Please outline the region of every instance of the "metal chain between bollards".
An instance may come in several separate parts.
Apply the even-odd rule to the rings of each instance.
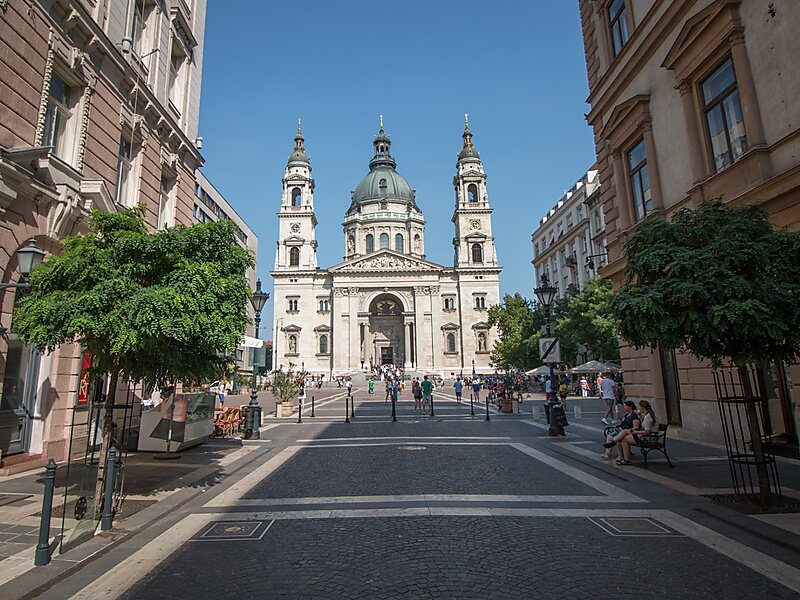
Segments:
[[[43,566],[48,564],[50,560],[50,552],[49,535],[57,465],[51,457],[46,465],[45,484],[38,542],[35,552],[34,561],[34,566]]]

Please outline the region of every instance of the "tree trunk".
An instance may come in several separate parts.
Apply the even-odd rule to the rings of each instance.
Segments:
[[[106,396],[102,440],[99,455],[96,487],[95,492],[95,518],[99,517],[103,510],[104,492],[106,480],[105,474],[107,459],[112,437],[114,422],[114,407],[118,382],[120,373],[120,368],[118,359],[114,359],[112,369],[110,375],[109,388]],[[112,480],[109,484],[114,485]]]
[[[749,375],[746,367],[737,367],[742,386],[748,425],[754,457],[756,464],[756,470],[759,488],[759,499],[762,507],[768,507],[771,502],[771,492],[761,433]]]

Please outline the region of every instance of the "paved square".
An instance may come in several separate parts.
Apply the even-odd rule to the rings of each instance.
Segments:
[[[245,498],[269,498],[431,494],[516,494],[597,495],[597,491],[569,476],[507,445],[441,445],[415,442],[404,445],[380,446],[353,445],[346,447],[324,447],[304,448],[248,493]]]

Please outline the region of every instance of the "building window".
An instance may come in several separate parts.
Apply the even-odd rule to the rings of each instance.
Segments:
[[[382,233],[380,236],[380,248],[383,249],[388,249],[389,247],[389,235],[386,233]]]
[[[650,186],[644,140],[641,140],[633,149],[628,152],[628,164],[630,171],[630,179],[634,203],[636,217],[637,221],[642,219],[653,210],[652,196]]]
[[[319,354],[328,354],[328,336],[324,334],[319,336]]]
[[[53,74],[50,82],[46,112],[43,145],[53,147],[53,153],[59,158],[71,164],[73,160],[75,138],[76,108],[78,103],[79,93],[74,89],[67,86],[61,78]]]
[[[186,85],[186,79],[185,75],[187,68],[187,58],[186,54],[178,44],[173,43],[169,65],[168,93],[170,101],[179,114],[183,112],[184,93]]]
[[[291,247],[289,253],[289,266],[299,266],[300,258],[300,249],[297,247]]]
[[[486,307],[485,300],[485,296],[475,296],[474,303],[476,309],[485,309]]]
[[[287,299],[287,310],[290,312],[295,312],[299,310],[299,300],[297,299]]]
[[[475,263],[483,263],[483,256],[482,247],[480,243],[476,243],[471,246],[472,262]]]
[[[123,206],[133,206],[133,190],[134,186],[133,165],[134,152],[132,148],[133,144],[121,136],[119,145],[117,166],[116,181],[115,202]]]
[[[482,332],[478,334],[477,344],[477,348],[478,352],[487,352],[487,338],[485,333]]]
[[[534,242],[534,256],[538,256],[539,252],[539,245],[537,241],[535,244]]]
[[[452,333],[448,333],[446,338],[447,342],[447,352],[452,353],[456,353],[456,344],[455,335]]]
[[[730,165],[746,152],[748,148],[742,112],[733,65],[730,56],[702,83],[704,109],[715,167],[718,171]]]
[[[444,300],[444,310],[455,310],[455,299],[452,297],[444,297],[443,302]]]
[[[402,234],[396,234],[395,237],[395,250],[398,252],[403,252],[404,250],[404,239]]]
[[[297,207],[301,206],[302,200],[302,192],[300,188],[293,188],[292,193],[292,206]]]
[[[328,312],[330,311],[329,300],[327,299],[320,299],[319,302],[319,311],[322,312]]]
[[[367,234],[366,239],[366,253],[370,253],[374,251],[374,236],[371,234]]]
[[[608,14],[610,25],[612,43],[615,56],[619,54],[622,49],[629,39],[627,16],[627,12],[625,4],[625,0],[613,0],[608,9]]]
[[[478,201],[478,187],[474,184],[469,184],[467,191],[468,202],[473,203]]]
[[[152,50],[152,37],[148,31],[148,24],[153,7],[152,3],[148,3],[136,1],[134,8],[134,13],[132,21],[131,39],[133,40],[133,49],[135,58],[141,62],[149,70],[150,57],[141,58]]]

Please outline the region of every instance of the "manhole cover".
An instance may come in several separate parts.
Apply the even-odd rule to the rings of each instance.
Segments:
[[[679,535],[652,519],[646,518],[634,518],[616,517],[594,518],[590,517],[589,520],[613,536],[620,537],[649,537],[672,536]]]
[[[211,523],[199,536],[193,539],[210,540],[246,540],[261,539],[266,531],[271,526],[272,522],[268,523],[261,521],[222,521]]]
[[[426,449],[426,447],[425,446],[413,445],[409,445],[405,446],[401,446],[400,448],[401,450],[412,451],[421,451]]]

